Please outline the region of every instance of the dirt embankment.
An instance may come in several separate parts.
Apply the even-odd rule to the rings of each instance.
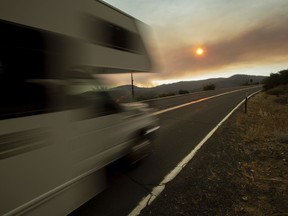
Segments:
[[[149,206],[142,211],[140,215],[258,215],[288,215],[288,106],[287,101],[275,96],[269,96],[264,93],[260,93],[249,100],[248,105],[248,113],[244,114],[244,106],[235,112],[206,143],[193,159],[173,181],[167,184],[165,189],[159,197]]]

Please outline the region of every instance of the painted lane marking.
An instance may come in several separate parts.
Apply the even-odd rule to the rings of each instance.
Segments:
[[[193,101],[183,104],[172,107],[165,109],[164,109],[153,113],[156,115],[163,114],[163,113],[171,111],[177,109],[187,106],[197,103],[208,100],[214,98],[228,94],[240,91],[249,90],[247,89],[258,88],[256,87],[252,87],[250,88],[240,89],[227,92],[218,94],[217,95],[209,96],[210,97],[203,98]]]
[[[161,192],[165,189],[165,185],[169,182],[173,180],[188,163],[196,154],[198,151],[204,144],[216,131],[235,111],[236,110],[245,102],[245,98],[217,124],[197,145],[196,146],[185,158],[183,158],[181,162],[177,164],[177,165],[171,172],[166,175],[159,185],[153,188],[152,192],[142,199],[138,204],[129,214],[129,216],[135,216],[139,215],[142,210],[147,206],[151,204]],[[248,98],[252,97],[254,95],[260,92],[262,90],[258,90],[260,91],[255,92],[248,96]]]

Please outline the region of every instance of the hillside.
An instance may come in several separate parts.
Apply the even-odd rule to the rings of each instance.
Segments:
[[[160,97],[177,94],[179,90],[186,90],[190,92],[194,92],[203,90],[203,87],[208,84],[213,84],[217,87],[215,89],[233,87],[248,84],[256,84],[262,82],[265,76],[240,75],[239,75],[234,75],[228,78],[215,78],[203,80],[195,81],[184,81],[170,84],[166,84],[150,88],[142,88],[135,86],[134,87],[135,96],[136,100],[143,100],[153,98]],[[115,90],[115,94],[119,97],[123,98],[124,101],[131,99],[131,85],[125,85],[123,86],[119,86],[112,89]]]

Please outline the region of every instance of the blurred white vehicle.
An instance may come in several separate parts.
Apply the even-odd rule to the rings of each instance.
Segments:
[[[114,73],[136,71],[146,71],[150,69],[150,60],[137,27],[137,20],[103,3],[91,0],[77,1],[6,0],[1,0],[0,5],[0,163],[0,215],[64,215],[70,212],[100,192],[104,188],[100,173],[103,167],[128,154],[135,162],[147,155],[147,148],[150,144],[151,137],[158,128],[156,119],[149,108],[143,104],[133,104],[121,105],[115,102],[104,88],[101,80],[97,78],[97,73]]]

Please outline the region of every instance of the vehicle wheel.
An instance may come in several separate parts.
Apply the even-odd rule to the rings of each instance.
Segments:
[[[127,157],[128,159],[129,164],[133,166],[134,165],[138,164],[141,160],[148,156],[151,152],[152,144],[150,139],[146,138],[140,138],[133,147],[132,147],[130,152]]]

